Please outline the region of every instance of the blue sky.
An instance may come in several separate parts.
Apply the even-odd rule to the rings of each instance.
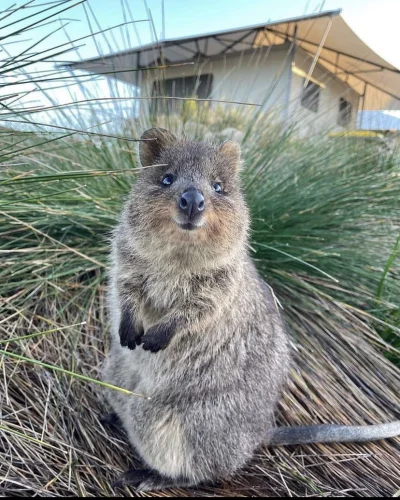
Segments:
[[[400,68],[400,60],[398,23],[400,18],[400,0],[326,0],[325,2],[313,0],[248,0],[244,2],[233,0],[165,0],[166,35],[170,38],[255,24],[270,20],[274,20],[314,13],[322,10],[330,10],[342,8],[345,19],[362,39],[383,57]],[[110,27],[124,21],[120,2],[103,0],[89,0],[102,27]],[[151,12],[158,37],[162,34],[161,0],[147,0],[147,4]],[[144,1],[128,1],[135,19],[143,19],[147,17]],[[151,41],[151,30],[148,22],[138,25],[140,41],[144,43]],[[132,41],[134,45],[140,44],[131,27]],[[89,56],[96,53],[88,46],[86,52]],[[87,28],[83,21],[79,31]]]
[[[398,25],[400,17],[400,0],[248,0],[241,2],[234,0],[165,0],[166,37],[171,38],[244,26],[314,13],[324,10],[332,10],[342,8],[344,17],[356,33],[373,49],[394,65],[400,67],[400,59]],[[68,19],[66,29],[73,40],[98,29],[96,21],[103,30],[125,22],[122,4],[128,5],[133,17],[137,20],[148,19],[146,4],[154,20],[154,29],[148,21],[120,29],[113,29],[113,50],[126,48],[154,41],[154,30],[159,38],[162,30],[162,0],[87,0],[87,8],[80,5],[62,15],[63,19]],[[90,39],[78,43],[85,45],[79,49],[82,57],[97,56],[97,49]],[[62,30],[51,36],[51,43],[55,46],[67,40]],[[109,48],[102,37],[95,37],[104,52],[109,52]],[[37,37],[49,33],[49,26],[36,29]],[[12,0],[0,0],[0,9],[7,3],[13,4]],[[35,0],[38,5],[44,5],[49,0]],[[32,14],[34,9],[24,9],[24,14]],[[27,3],[23,0],[17,0],[18,6]],[[91,29],[88,25],[86,14],[90,17]],[[77,58],[72,54],[66,58],[73,60]],[[49,45],[49,39],[44,44]],[[17,50],[22,44],[13,49]],[[91,12],[95,13],[95,20]]]

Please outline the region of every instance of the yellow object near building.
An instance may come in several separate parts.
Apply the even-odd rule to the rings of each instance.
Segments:
[[[333,138],[341,137],[362,138],[375,138],[384,139],[385,135],[384,133],[380,132],[371,131],[365,130],[354,130],[350,131],[332,132],[328,133],[328,137]]]

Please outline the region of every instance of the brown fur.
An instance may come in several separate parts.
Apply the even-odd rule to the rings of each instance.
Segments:
[[[273,426],[273,415],[289,366],[288,341],[271,291],[258,275],[248,255],[249,216],[240,185],[240,151],[238,145],[229,141],[221,145],[178,139],[165,130],[153,129],[144,133],[143,138],[157,140],[141,143],[140,157],[143,165],[165,165],[145,169],[140,173],[125,208],[113,242],[110,301],[113,329],[113,346],[105,370],[105,378],[110,382],[152,396],[151,402],[109,392],[109,399],[127,430],[131,441],[147,466],[159,475],[144,481],[140,474],[140,490],[166,488],[167,483],[187,485],[229,476],[248,461],[257,447],[268,440]],[[195,221],[196,228],[189,231],[182,228],[186,217],[179,208],[180,196],[188,189],[197,189],[204,195],[205,209]],[[174,175],[174,183],[166,188],[161,182],[166,174]],[[212,188],[217,181],[223,185],[223,194],[217,194]],[[123,481],[133,483],[139,479],[136,473],[127,476]]]

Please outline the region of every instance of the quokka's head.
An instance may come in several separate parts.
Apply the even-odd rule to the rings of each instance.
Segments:
[[[240,146],[231,140],[219,145],[208,143],[201,143],[182,138],[177,138],[165,129],[154,128],[144,132],[140,146],[140,160],[142,165],[128,205],[132,220],[132,226],[139,229],[138,236],[154,248],[159,246],[161,250],[208,259],[217,258],[223,254],[227,256],[245,243],[249,224],[248,212],[240,186]]]

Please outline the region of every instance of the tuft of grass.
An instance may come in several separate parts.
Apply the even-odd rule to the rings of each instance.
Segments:
[[[371,424],[400,418],[400,267],[398,251],[400,228],[400,156],[364,142],[360,146],[343,138],[337,143],[321,136],[300,140],[295,126],[277,126],[272,112],[266,113],[257,108],[223,103],[206,104],[195,99],[175,103],[176,114],[154,115],[142,112],[138,118],[127,117],[121,109],[119,96],[106,100],[92,88],[87,76],[70,76],[85,96],[74,106],[58,105],[43,85],[43,72],[35,73],[36,62],[59,52],[60,47],[48,52],[47,44],[31,61],[22,50],[15,59],[10,58],[0,76],[0,85],[8,94],[1,102],[0,157],[0,400],[0,492],[11,496],[111,496],[114,477],[137,462],[125,435],[104,430],[98,419],[106,410],[99,391],[89,380],[100,379],[100,368],[108,348],[107,319],[105,301],[109,238],[139,167],[136,141],[145,128],[156,124],[195,138],[221,140],[233,134],[243,142],[243,185],[253,218],[250,252],[263,276],[275,290],[293,340],[294,364],[291,379],[277,415],[280,426],[318,423]],[[259,450],[245,471],[218,486],[199,488],[199,496],[335,495],[394,496],[399,489],[398,468],[399,440],[384,443],[361,445],[306,446],[295,449]],[[69,0],[43,4],[35,10],[15,7],[0,12],[0,26],[18,20],[20,35],[57,18],[46,17],[67,8],[82,9]],[[8,83],[17,77],[35,84],[51,110],[39,113],[37,103],[31,104]],[[127,2],[121,0],[121,8],[129,20]],[[11,25],[8,41],[18,26]],[[48,35],[56,28],[50,23]]]

